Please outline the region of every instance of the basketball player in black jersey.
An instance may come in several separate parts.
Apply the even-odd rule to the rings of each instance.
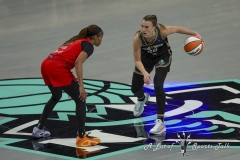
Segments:
[[[186,28],[178,26],[167,26],[157,23],[157,17],[154,15],[146,15],[142,20],[141,26],[140,30],[136,32],[133,42],[133,52],[135,64],[135,68],[132,79],[132,86],[131,90],[138,99],[138,101],[134,108],[133,113],[136,118],[141,115],[144,109],[144,104],[148,101],[150,97],[148,93],[144,93],[143,87],[144,83],[150,85],[151,79],[150,73],[155,67],[154,86],[156,98],[157,110],[157,119],[154,127],[150,131],[151,134],[159,135],[166,131],[166,127],[163,119],[164,117],[166,99],[164,89],[164,82],[168,72],[169,72],[171,63],[172,56],[172,52],[168,42],[167,36],[174,33],[187,34],[185,35],[195,36],[202,39],[200,35],[196,32]]]

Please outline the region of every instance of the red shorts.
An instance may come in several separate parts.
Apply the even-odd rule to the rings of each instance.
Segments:
[[[77,81],[71,70],[67,65],[66,63],[60,60],[47,58],[42,62],[41,69],[41,73],[43,78],[46,85],[51,85],[54,87],[68,86],[70,85],[72,81]]]

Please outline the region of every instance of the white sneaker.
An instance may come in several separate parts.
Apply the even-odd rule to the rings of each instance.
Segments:
[[[134,126],[137,134],[137,138],[140,137],[148,138],[148,133],[145,131],[143,122],[141,120],[135,119],[134,120]]]
[[[155,125],[149,132],[152,134],[163,134],[161,133],[166,132],[166,127],[165,123],[162,122],[162,120],[158,119],[155,121]]]
[[[49,137],[46,137],[38,139],[34,138],[32,141],[32,145],[34,150],[36,150],[43,151],[44,149],[44,144],[40,142],[47,140],[48,140],[51,138]]]
[[[38,127],[34,127],[33,129],[32,136],[36,138],[40,138],[49,137],[50,136],[50,132],[44,127],[43,129],[39,129]]]
[[[144,93],[145,99],[142,101],[138,101],[134,108],[133,113],[134,116],[137,117],[141,115],[143,113],[144,109],[144,104],[149,100],[150,96],[148,93]]]
[[[150,135],[149,138],[153,139],[155,141],[154,144],[163,144],[161,143],[165,140],[166,136],[166,132],[164,132],[160,135],[155,135],[157,134],[153,135]]]

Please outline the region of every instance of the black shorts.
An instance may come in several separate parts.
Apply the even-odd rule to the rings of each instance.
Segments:
[[[141,60],[145,69],[148,73],[152,73],[151,72],[155,66],[155,70],[157,68],[168,68],[168,72],[170,71],[170,67],[172,59],[172,56],[168,56],[159,58],[155,58],[153,59],[147,56],[143,56],[142,55]],[[135,65],[135,69],[134,72],[138,74],[142,75],[142,74],[136,66]]]

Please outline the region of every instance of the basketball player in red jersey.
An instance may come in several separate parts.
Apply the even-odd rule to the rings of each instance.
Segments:
[[[168,42],[167,36],[171,34],[176,33],[184,34],[198,37],[202,39],[198,33],[186,28],[178,26],[167,26],[157,23],[157,17],[154,15],[147,15],[142,19],[141,28],[140,30],[136,32],[133,42],[133,52],[135,64],[135,70],[133,74],[132,81],[132,85],[131,89],[134,94],[138,99],[138,101],[134,108],[133,113],[136,118],[141,115],[144,109],[144,104],[148,101],[150,97],[148,93],[144,93],[143,87],[144,83],[146,84],[150,84],[151,78],[150,73],[155,66],[154,86],[156,98],[157,110],[157,120],[155,121],[155,125],[150,131],[151,134],[160,135],[167,130],[163,119],[164,115],[165,106],[166,100],[164,89],[164,82],[168,72],[169,72],[171,63],[172,56],[172,52]]]
[[[50,132],[44,127],[44,125],[50,113],[61,98],[62,94],[62,90],[66,92],[75,102],[76,106],[76,114],[78,131],[78,135],[76,139],[76,146],[92,146],[100,143],[100,139],[88,136],[85,132],[86,106],[86,100],[87,96],[84,88],[83,79],[83,64],[88,57],[91,56],[94,50],[94,46],[98,46],[101,44],[103,36],[103,31],[99,26],[95,25],[91,25],[87,27],[82,29],[79,34],[71,38],[58,48],[58,50],[52,53],[42,62],[41,69],[42,76],[46,85],[48,86],[52,94],[52,96],[46,104],[37,126],[33,128],[32,136],[37,138],[46,137],[50,136]],[[74,67],[75,69],[78,80],[75,77],[71,71]]]

